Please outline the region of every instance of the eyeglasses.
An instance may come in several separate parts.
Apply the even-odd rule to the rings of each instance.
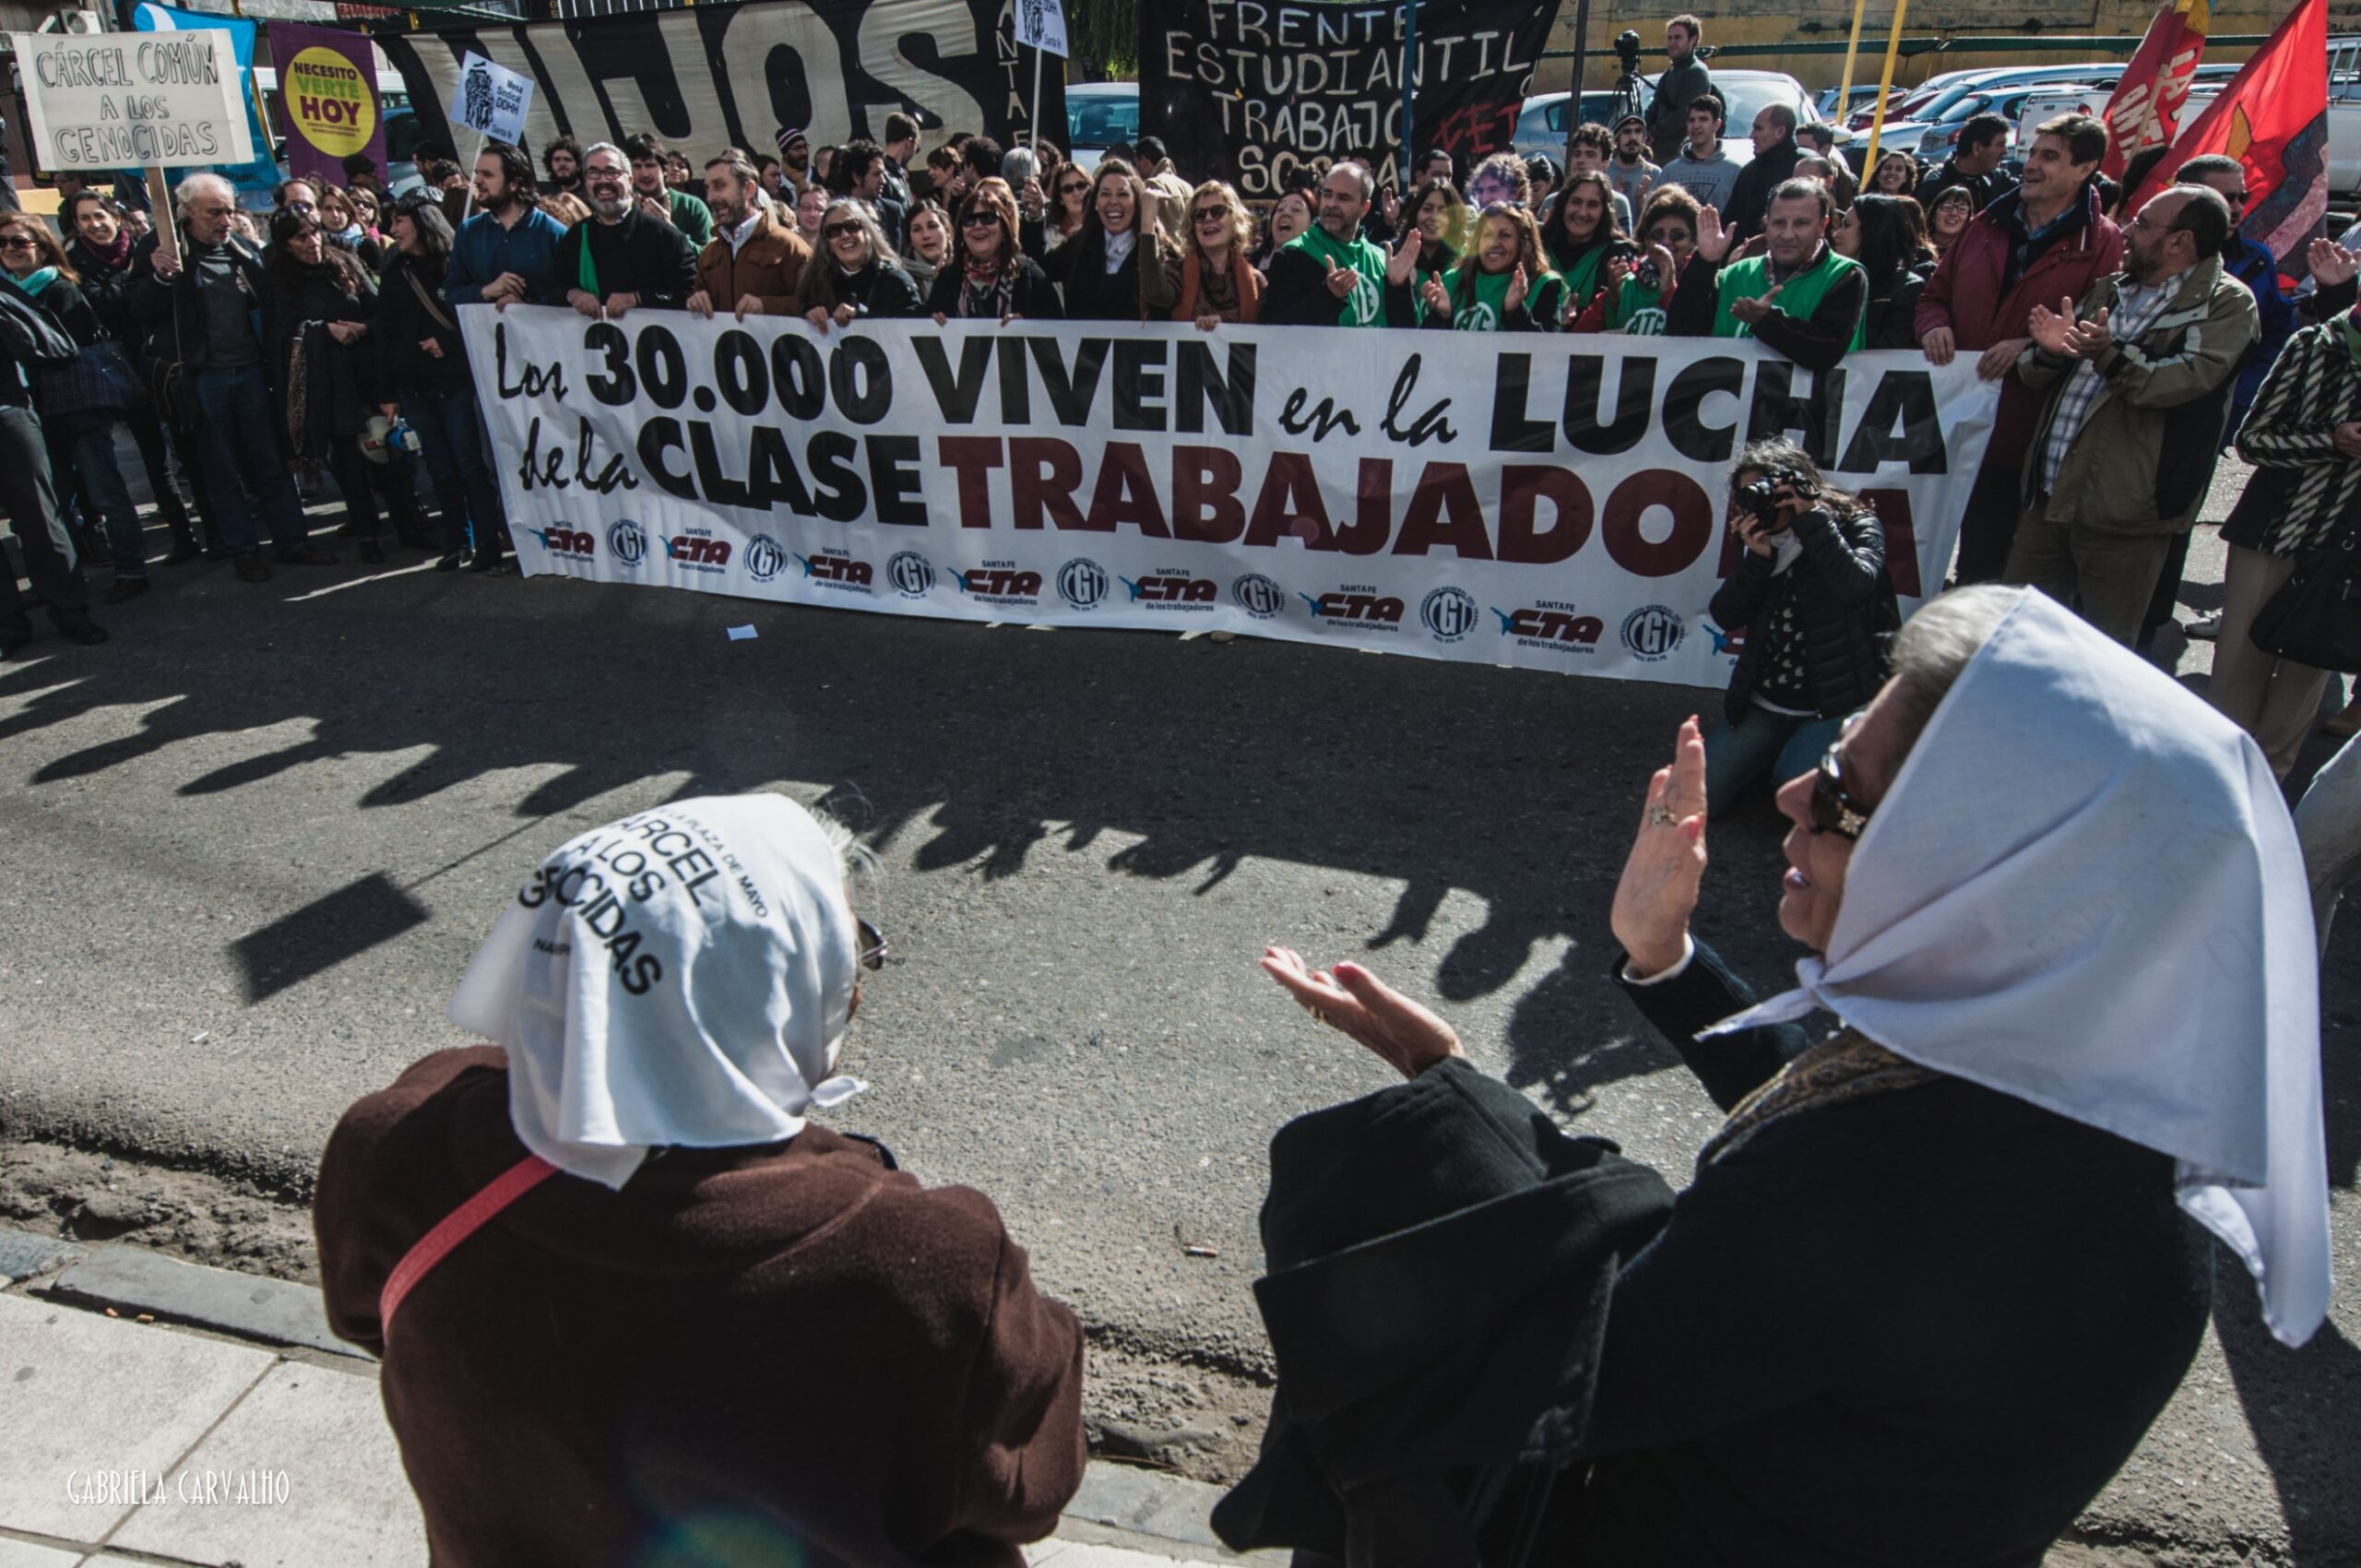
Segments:
[[[863,233],[863,225],[856,220],[845,220],[825,226],[821,232],[824,237],[831,240],[849,236],[858,236]]]
[[[316,204],[309,201],[291,201],[286,204],[287,210],[301,212],[311,212],[316,210]]]
[[[20,249],[30,250],[36,248],[35,243],[30,236],[20,234],[0,235],[0,250],[10,250]]]
[[[864,918],[856,917],[856,926],[859,942],[856,959],[860,968],[873,971],[881,970],[891,949],[887,940],[875,925]]]
[[[965,214],[960,220],[962,229],[995,228],[1001,225],[1001,218],[997,213],[988,210],[978,210]]]
[[[1821,758],[1815,777],[1809,809],[1810,828],[1814,834],[1832,833],[1857,842],[1866,829],[1874,808],[1861,805],[1849,792],[1844,781],[1839,749],[1844,740],[1842,735]],[[1849,734],[1859,715],[1847,719],[1844,733]]]
[[[1226,208],[1202,209],[1193,213],[1192,220],[1198,225],[1227,223],[1229,220],[1230,216],[1229,210]]]

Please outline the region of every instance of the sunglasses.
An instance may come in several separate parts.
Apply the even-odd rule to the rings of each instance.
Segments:
[[[291,201],[286,204],[287,210],[301,212],[311,212],[316,210],[316,203],[303,201]]]
[[[881,970],[890,951],[890,944],[876,926],[864,918],[855,917],[858,939],[857,960],[860,968],[873,971]]]
[[[18,234],[0,236],[0,250],[10,250],[20,249],[30,250],[36,248],[35,243],[30,236]]]
[[[1873,808],[1861,805],[1849,792],[1845,783],[1838,751],[1842,738],[1822,755],[1815,775],[1809,808],[1810,827],[1813,834],[1833,833],[1857,842],[1868,826]],[[1852,720],[1847,720],[1846,732],[1852,728]]]
[[[962,229],[995,228],[1000,226],[1001,220],[998,214],[988,210],[970,211],[960,220]]]
[[[1685,228],[1659,229],[1647,230],[1643,237],[1649,243],[1668,246],[1689,241],[1692,238],[1691,232]]]
[[[1230,216],[1228,208],[1208,208],[1196,211],[1192,216],[1193,221],[1200,225],[1227,222]]]
[[[862,235],[864,226],[857,220],[845,220],[825,226],[822,231],[823,237],[832,240],[842,237]]]

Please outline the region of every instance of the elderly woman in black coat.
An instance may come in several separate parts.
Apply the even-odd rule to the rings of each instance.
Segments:
[[[286,208],[272,218],[266,314],[275,393],[288,446],[299,458],[326,465],[358,534],[361,559],[371,564],[384,560],[371,466],[362,450],[361,437],[379,402],[374,344],[364,348],[376,311],[377,283],[353,252],[335,244],[315,216]]]
[[[2272,1334],[2301,1346],[2325,1317],[2330,1259],[2314,951],[2301,856],[2276,784],[2254,742],[2166,676],[2037,592],[1976,586],[1934,600],[1899,635],[1893,676],[1823,759],[1778,791],[1789,828],[1779,927],[1809,949],[1793,989],[1763,1004],[1690,930],[1706,863],[1706,749],[1692,719],[1656,776],[1612,907],[1617,980],[1726,1114],[1677,1198],[1657,1206],[1610,1146],[1558,1134],[1544,1113],[1472,1067],[1449,1025],[1351,963],[1315,972],[1282,947],[1264,966],[1303,1005],[1394,1064],[1411,1082],[1291,1124],[1275,1139],[1261,1301],[1279,1360],[1272,1441],[1214,1521],[1230,1546],[1297,1545],[1299,1563],[1557,1562],[1582,1568],[1793,1568],[1935,1562],[2034,1568],[2134,1450],[2183,1377],[2207,1326],[2214,1235],[2253,1273]],[[1305,1158],[1304,1123],[1348,1121]],[[1819,1008],[1842,1027],[1814,1041],[1799,1025]],[[1453,1192],[1448,1207],[1404,1202],[1420,1184]],[[1372,1427],[1403,1434],[1385,1453],[1357,1443]]]

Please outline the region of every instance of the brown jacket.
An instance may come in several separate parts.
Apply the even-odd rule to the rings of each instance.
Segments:
[[[790,213],[783,222],[777,207],[766,205],[746,244],[733,254],[726,235],[719,233],[700,251],[696,262],[697,287],[709,295],[716,315],[733,313],[738,301],[749,292],[761,300],[765,315],[795,315],[798,289],[812,249],[796,231]]]
[[[1071,1313],[1038,1294],[989,1199],[964,1187],[924,1189],[873,1146],[813,1125],[784,1146],[662,1153],[618,1192],[561,1172],[530,1192],[448,1254],[405,1300],[400,1348],[385,1360],[381,1396],[424,1515],[434,1568],[631,1564],[683,1528],[738,1544],[742,1559],[815,1565],[1019,1565],[1016,1543],[1047,1537],[1083,1478],[1082,1336]],[[347,1111],[322,1158],[314,1213],[330,1327],[340,1336],[385,1357],[376,1305],[384,1281],[414,1241],[525,1153],[510,1127],[504,1053],[489,1047],[436,1052]]]

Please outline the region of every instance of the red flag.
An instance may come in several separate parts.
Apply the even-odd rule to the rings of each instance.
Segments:
[[[2244,168],[2249,198],[2240,230],[2300,278],[2307,242],[2320,232],[2328,204],[2327,0],[2299,0],[2296,7],[2196,122],[2184,129],[2136,194],[2131,209],[2168,185],[2188,158],[2219,153],[2238,160]]]
[[[2210,22],[2209,0],[2165,0],[2128,66],[2101,117],[2109,133],[2109,144],[2101,172],[2119,179],[2130,157],[2149,147],[2170,143],[2206,42]]]

